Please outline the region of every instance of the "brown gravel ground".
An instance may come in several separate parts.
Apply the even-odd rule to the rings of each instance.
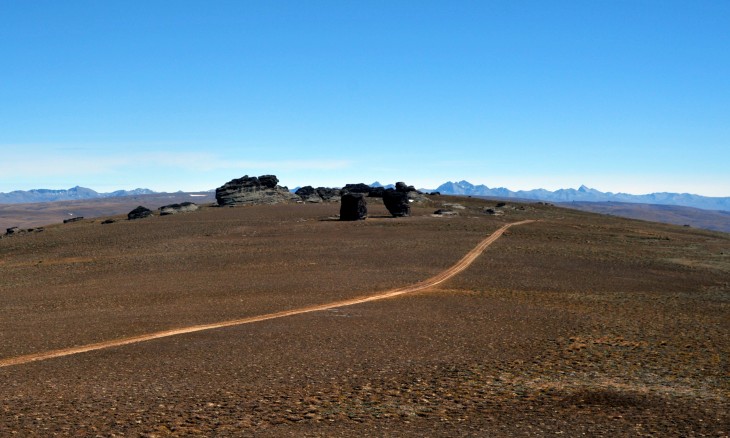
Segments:
[[[391,219],[380,204],[370,203],[371,219],[355,223],[335,221],[338,205],[292,205],[207,209],[194,213],[101,225],[99,220],[47,227],[45,232],[0,239],[0,359],[190,325],[221,321],[371,294],[423,280],[451,266],[482,239],[505,223],[534,218],[542,221],[512,228],[463,273],[430,291],[355,306],[174,337],[0,369],[0,436],[548,436],[729,436],[730,336],[730,235],[579,212],[536,204],[511,204],[500,217],[481,214],[488,201],[442,197],[428,207],[414,209],[414,218]],[[442,201],[463,203],[467,208],[451,219],[429,215]]]

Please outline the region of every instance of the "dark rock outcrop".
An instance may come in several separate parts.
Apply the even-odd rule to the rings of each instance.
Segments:
[[[413,186],[408,186],[406,183],[402,182],[396,182],[395,186],[395,190],[399,192],[411,192],[416,191],[415,187]]]
[[[341,199],[340,214],[340,220],[347,221],[363,220],[367,218],[367,209],[365,195],[361,193],[347,193],[342,195]]]
[[[262,187],[271,188],[275,188],[278,184],[279,180],[278,179],[275,175],[262,175],[257,178]]]
[[[132,220],[145,218],[153,215],[153,212],[149,209],[146,208],[142,206],[138,206],[138,207],[128,213],[128,220]]]
[[[107,224],[111,224],[117,222],[113,219],[107,219],[101,222],[102,225]]]
[[[385,187],[379,186],[381,187],[371,187],[369,193],[368,191],[368,195],[369,197],[378,198],[382,198],[385,191]]]
[[[341,194],[341,189],[322,187],[318,187],[316,190],[318,195],[325,201],[339,201]]]
[[[340,189],[324,187],[317,187],[316,189],[311,186],[305,186],[298,189],[295,193],[297,195],[305,202],[317,203],[322,202],[338,202],[340,199],[341,193]]]
[[[223,206],[265,204],[274,204],[299,200],[298,196],[292,193],[285,187],[278,186],[278,178],[273,175],[264,175],[257,177],[250,177],[246,175],[240,178],[231,180],[222,186],[216,189],[216,198],[218,205]]]
[[[407,192],[400,191],[397,189],[389,189],[384,191],[383,200],[385,206],[394,217],[406,217],[410,215],[410,204]]]
[[[82,216],[77,216],[79,217],[75,217],[62,220],[64,224],[69,223],[75,222],[84,219]]]
[[[362,183],[358,183],[356,184],[346,184],[341,190],[342,194],[351,193],[355,193],[367,195],[371,192],[371,188],[369,185]]]
[[[24,231],[17,227],[6,228],[6,235],[10,236],[13,235],[23,232]]]
[[[184,203],[167,205],[159,208],[161,216],[173,214],[190,212],[197,211],[199,208],[197,204],[190,202],[182,202]]]
[[[297,195],[305,202],[318,203],[322,202],[323,200],[316,189],[311,186],[305,186],[298,189],[295,193]]]
[[[399,192],[407,194],[409,200],[413,202],[424,202],[429,200],[424,194],[416,189],[413,185],[408,185],[403,182],[397,182],[395,186],[395,190]]]

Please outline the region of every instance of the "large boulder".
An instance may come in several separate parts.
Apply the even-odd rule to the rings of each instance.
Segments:
[[[367,218],[367,209],[365,195],[361,193],[347,193],[341,196],[340,216],[340,220],[347,221],[363,220]]]
[[[383,201],[385,206],[394,217],[406,217],[410,215],[410,203],[408,195],[406,192],[390,189],[384,191],[383,196]]]
[[[128,220],[132,220],[145,218],[154,215],[152,211],[142,206],[138,206],[138,207],[128,213]]]
[[[216,198],[218,205],[223,206],[243,205],[266,204],[272,204],[295,201],[301,199],[290,191],[285,187],[278,186],[278,178],[273,175],[264,175],[257,177],[250,177],[246,175],[240,178],[231,180],[222,186],[216,189]]]
[[[199,208],[197,204],[190,202],[182,202],[184,203],[167,205],[159,208],[161,216],[173,214],[183,213],[197,211]]]

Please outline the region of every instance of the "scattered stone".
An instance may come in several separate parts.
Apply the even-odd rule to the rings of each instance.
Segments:
[[[492,215],[503,215],[504,213],[503,211],[492,209],[494,208],[488,208],[483,211],[487,214]]]
[[[449,207],[452,209],[457,209],[462,210],[466,208],[462,205],[457,203],[445,203],[441,205],[445,207]]]
[[[345,221],[363,220],[367,218],[367,209],[365,195],[361,193],[347,193],[342,195],[341,199],[340,214],[340,220]]]
[[[43,227],[35,228],[22,229],[18,227],[11,227],[6,229],[6,233],[1,235],[0,237],[8,237],[16,235],[20,235],[24,234],[41,232],[45,231]]]
[[[406,217],[410,215],[410,205],[407,192],[390,189],[384,191],[383,200],[385,206],[394,217]]]
[[[443,209],[439,209],[433,212],[434,215],[449,216],[453,216],[458,215],[458,213],[451,210]]]
[[[506,203],[504,202],[500,202],[496,204],[497,209],[498,208],[505,207],[506,205]]]
[[[438,191],[432,191],[434,192],[430,192],[429,195],[434,196],[439,196],[442,194]]]
[[[197,211],[199,208],[197,204],[190,202],[182,202],[184,203],[167,205],[159,208],[161,216],[173,214],[190,212]]]
[[[128,213],[128,220],[133,220],[145,218],[153,215],[153,212],[149,209],[146,208],[142,206],[138,206],[137,208]]]
[[[286,202],[294,202],[302,198],[292,193],[286,188],[278,185],[278,178],[274,175],[264,175],[257,177],[250,177],[246,175],[240,178],[231,180],[222,186],[216,189],[216,198],[218,205],[223,206],[243,205],[274,204]]]
[[[75,222],[83,219],[85,218],[81,216],[77,216],[79,217],[75,217],[62,220],[64,224],[69,223]]]
[[[101,224],[109,224],[114,223],[117,221],[113,219],[107,219],[103,221],[102,220]]]

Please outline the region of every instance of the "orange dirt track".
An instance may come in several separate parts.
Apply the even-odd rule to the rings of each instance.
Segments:
[[[162,331],[136,336],[73,347],[8,358],[0,360],[0,368],[72,355],[159,339],[178,335],[252,323],[291,316],[366,303],[424,290],[440,284],[457,275],[469,267],[483,251],[500,237],[508,229],[513,226],[536,222],[533,220],[525,220],[504,225],[482,241],[453,266],[426,280],[407,286],[386,291],[370,296],[338,301],[312,306],[238,319],[209,324],[197,325]]]

